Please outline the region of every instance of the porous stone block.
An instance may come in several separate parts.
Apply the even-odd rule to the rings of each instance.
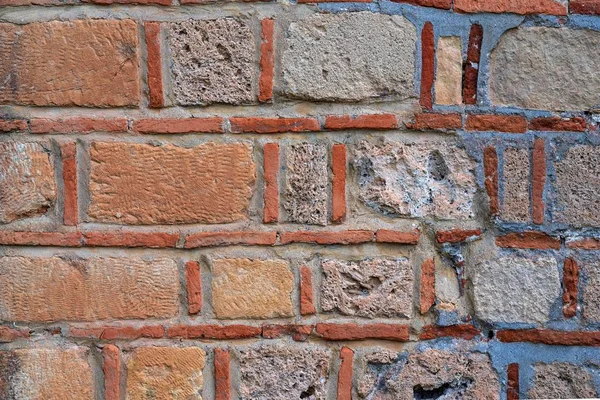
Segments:
[[[540,257],[533,254],[529,257],[523,256],[500,256],[467,267],[467,271],[473,282],[473,296],[476,316],[490,323],[542,323],[549,320],[552,305],[559,299],[561,291],[561,284],[556,259],[552,257]]]
[[[171,61],[171,78],[176,102],[180,105],[206,105],[215,103],[238,104],[250,103],[256,100],[256,44],[252,31],[248,25],[240,20],[232,18],[222,18],[214,20],[190,20],[170,23],[168,29],[168,44]]]
[[[533,109],[541,109],[558,111],[581,110],[588,110],[597,106],[600,102],[600,76],[597,72],[597,67],[600,63],[600,53],[589,49],[600,48],[600,32],[584,29],[537,27],[512,29],[504,34],[491,56],[490,75],[490,94],[493,105],[512,106]]]
[[[435,86],[435,100],[437,104],[448,105],[462,104],[462,79],[463,69],[462,46],[462,41],[460,37],[452,36],[448,37],[440,37],[437,44],[437,48],[436,52],[437,56]]]
[[[413,288],[414,281],[412,268],[407,258],[400,259],[369,259],[358,261],[324,260],[322,264],[323,278],[321,288],[321,308],[325,311],[337,311],[341,314],[372,318],[379,317],[411,317]]]
[[[258,348],[238,351],[240,375],[240,383],[239,394],[241,400],[260,399],[278,400],[299,399],[325,400],[327,396],[327,383],[329,376],[330,351],[317,346],[307,347],[299,347],[279,345],[269,346],[265,345]]]
[[[551,364],[539,363],[534,365],[535,374],[532,386],[528,393],[529,398],[536,399],[573,399],[596,398],[600,394],[595,388],[591,374],[582,367],[568,363],[556,362]]]
[[[282,90],[285,95],[296,98],[324,101],[355,101],[388,96],[404,99],[414,95],[414,79],[416,44],[416,27],[403,17],[367,12],[353,12],[334,14],[314,14],[302,20],[291,23],[286,35],[286,46],[282,58],[283,86]]]
[[[465,151],[457,142],[433,141],[412,143],[390,142],[383,144],[373,144],[363,140],[355,149],[353,163],[358,172],[361,199],[370,207],[386,215],[405,217],[431,217],[448,220],[461,219],[469,219],[474,216],[473,199],[477,187],[473,173],[474,164]]]
[[[503,175],[503,198],[501,212],[501,218],[506,221],[515,222],[526,222],[530,220],[530,194],[529,189],[531,180],[530,167],[530,157],[528,149],[508,148],[504,152]]]
[[[290,145],[286,152],[286,173],[285,177],[286,183],[284,207],[287,213],[289,221],[299,223],[307,224],[326,225],[328,218],[328,165],[327,150],[325,145],[308,143]]]
[[[589,322],[595,323],[600,322],[600,261],[585,261],[581,263],[580,262],[582,271],[585,276],[585,284],[583,287],[583,314],[585,319]]]
[[[39,143],[25,143],[5,142],[0,144],[0,223],[7,223],[27,217],[42,214],[52,205],[56,197],[56,186],[52,158]]]

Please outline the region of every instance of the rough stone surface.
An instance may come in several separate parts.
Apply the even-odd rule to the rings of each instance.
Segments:
[[[88,362],[88,349],[80,348],[58,349],[32,348],[0,351],[0,398],[6,400],[40,399],[49,400],[74,399],[89,400],[95,399],[94,390],[94,385],[91,368]]]
[[[528,392],[529,398],[536,399],[563,399],[596,398],[600,393],[595,390],[594,384],[591,374],[581,367],[568,363],[557,363],[547,364],[539,363],[534,366],[535,371],[535,375],[532,389]]]
[[[255,166],[250,145],[243,143],[208,143],[189,148],[166,145],[158,147],[144,144],[110,143],[96,142],[91,145],[91,171],[90,186],[91,202],[88,213],[93,221],[128,224],[227,223],[247,218],[247,212],[255,178]]]
[[[291,296],[294,284],[294,277],[287,262],[279,260],[222,259],[214,260],[213,267],[212,296],[214,312],[218,318],[230,319],[235,318],[269,318],[291,316],[293,315]]]
[[[327,398],[326,393],[327,382],[329,373],[329,364],[330,354],[329,350],[318,347],[296,347],[276,345],[274,346],[263,346],[258,348],[239,351],[239,363],[241,383],[240,388],[240,400],[260,399],[277,400],[302,399],[323,400]]]
[[[600,76],[597,72],[597,67],[600,63],[600,53],[589,49],[600,48],[600,32],[582,29],[533,27],[514,29],[504,34],[491,56],[490,85],[490,95],[493,104],[536,109],[545,109],[558,111],[567,110],[587,110],[600,105]]]
[[[403,99],[413,96],[413,87],[416,46],[416,28],[403,17],[363,12],[338,14],[314,14],[301,21],[291,23],[287,35],[287,45],[282,58],[284,89],[284,94],[293,97],[307,99],[329,101],[354,101],[391,95]]]
[[[554,212],[556,221],[580,227],[587,226],[600,226],[600,215],[598,211],[600,204],[600,146],[588,146],[583,145],[570,148],[561,160],[556,163],[556,179],[553,186],[556,197]]]
[[[437,44],[437,59],[436,68],[435,97],[436,103],[444,105],[462,104],[462,78],[463,70],[462,47],[462,41],[460,37],[451,36],[453,37],[440,37]]]
[[[583,314],[585,319],[589,322],[595,323],[600,322],[600,262],[596,261],[597,262],[586,262],[582,263],[582,268],[585,275],[585,284],[583,287]]]
[[[368,259],[361,261],[324,260],[322,267],[324,276],[321,288],[321,306],[324,311],[338,311],[342,314],[372,318],[379,317],[410,317],[412,309],[413,284],[414,280],[412,268],[408,260],[403,258],[394,260],[382,259]]]
[[[556,259],[549,257],[527,258],[523,256],[511,256],[509,257],[499,257],[479,263],[471,271],[467,270],[472,278],[475,310],[477,317],[492,323],[541,323],[549,320],[551,307],[559,298],[561,290],[561,284]]]
[[[23,218],[44,213],[53,203],[56,197],[56,186],[53,166],[51,157],[39,143],[20,143],[6,142],[0,144],[0,223],[8,223]]]
[[[66,260],[56,257],[42,258],[12,257],[6,256],[0,258],[0,310],[0,319],[6,321],[34,321],[45,322],[67,320],[90,321],[94,320],[169,317],[176,315],[178,311],[179,284],[177,266],[175,262],[169,259],[157,259],[149,262],[139,258],[98,258]]]
[[[172,63],[171,72],[176,102],[181,105],[203,105],[215,103],[240,104],[252,102],[256,97],[256,62],[255,58],[256,46],[252,32],[246,24],[232,17],[214,20],[190,20],[169,24],[168,42]]]
[[[354,165],[359,171],[360,198],[370,207],[382,213],[397,216],[420,217],[433,217],[441,219],[468,219],[473,217],[473,197],[476,190],[475,179],[472,172],[474,164],[465,151],[454,142],[426,142],[412,143],[388,142],[382,145],[378,145],[363,141],[357,147],[355,151]]]
[[[127,400],[169,399],[202,399],[203,377],[202,371],[205,366],[206,352],[199,347],[191,347],[176,348],[171,347],[142,347],[134,350],[127,364]]]
[[[504,152],[503,177],[503,186],[504,192],[501,212],[501,216],[503,220],[514,222],[526,222],[530,220],[530,193],[529,188],[531,180],[530,167],[530,157],[528,149],[507,148]]]
[[[0,103],[15,103],[39,106],[66,106],[113,107],[137,105],[139,101],[138,42],[137,23],[131,20],[95,20],[57,21],[19,25],[4,23],[0,24]]]
[[[298,223],[326,225],[328,220],[328,167],[327,150],[325,145],[305,143],[290,146],[286,153],[286,199],[283,206],[287,212],[289,221]]]
[[[429,349],[422,352],[413,352],[407,357],[387,350],[365,355],[366,370],[358,383],[358,393],[361,398],[383,400],[410,399],[452,399],[471,400],[488,399],[492,400],[499,399],[499,381],[488,356],[481,353],[462,351],[449,351],[433,349]]]

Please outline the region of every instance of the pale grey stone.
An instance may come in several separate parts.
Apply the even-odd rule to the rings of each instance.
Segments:
[[[584,262],[580,264],[585,275],[585,285],[583,289],[583,314],[586,320],[589,322],[595,323],[600,322],[600,264],[599,260],[594,262]]]
[[[537,27],[530,27],[511,30],[504,34],[491,56],[490,77],[490,94],[493,105],[512,106],[535,109],[545,109],[558,111],[579,110],[588,110],[600,105],[600,75],[597,70],[600,63],[600,32],[583,29]]]
[[[504,152],[503,177],[503,185],[504,193],[501,214],[502,219],[506,221],[517,222],[526,222],[530,220],[530,194],[529,190],[530,184],[530,161],[529,150],[525,149],[507,148]]]
[[[527,258],[523,256],[511,256],[498,257],[476,264],[468,274],[472,277],[473,287],[473,294],[476,317],[491,323],[542,323],[549,320],[552,305],[559,298],[561,285],[556,260],[552,257]]]
[[[534,365],[535,375],[532,388],[528,394],[530,399],[571,399],[596,398],[600,393],[596,391],[591,374],[580,366],[572,365],[574,364],[557,362],[550,364],[539,363]]]
[[[296,98],[327,101],[354,101],[391,95],[397,98],[404,99],[413,96],[416,43],[416,29],[405,17],[366,12],[353,12],[337,14],[314,14],[303,20],[291,23],[287,35],[287,45],[282,58],[284,94]]]

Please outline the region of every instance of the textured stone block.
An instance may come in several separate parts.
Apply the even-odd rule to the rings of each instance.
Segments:
[[[254,349],[243,350],[238,352],[240,376],[241,381],[239,391],[241,400],[259,399],[282,400],[307,398],[317,400],[324,400],[328,397],[326,391],[329,374],[330,351],[316,346],[310,347],[294,347],[293,346],[264,346]]]
[[[582,367],[567,363],[556,362],[551,364],[538,363],[534,365],[535,373],[532,387],[528,393],[529,398],[536,399],[563,399],[596,398],[600,393],[596,391],[591,374]]]
[[[176,102],[181,105],[204,105],[216,103],[238,104],[249,103],[256,100],[256,43],[251,29],[242,21],[230,17],[216,20],[190,20],[168,24],[168,43],[171,60],[171,76]]]
[[[412,309],[413,281],[414,282],[412,267],[406,258],[392,260],[382,259],[370,259],[359,261],[326,260],[321,264],[324,276],[321,288],[321,308],[325,311],[337,311],[345,315],[352,315],[371,318],[380,317],[410,317]]]
[[[583,261],[581,264],[585,277],[585,284],[583,287],[583,314],[585,319],[589,322],[595,323],[600,322],[600,262],[596,261]]]
[[[98,258],[66,260],[56,257],[44,258],[10,257],[0,257],[0,285],[3,289],[0,293],[0,319],[5,321],[46,322],[66,320],[73,321],[88,321],[110,319],[125,319],[163,317],[170,317],[177,314],[179,305],[179,286],[177,266],[175,262],[169,259],[158,259],[151,261],[146,261],[139,258]]]
[[[41,348],[19,349],[0,351],[0,398],[6,400],[37,399],[71,399],[92,400],[96,398],[94,394],[94,382],[92,376],[92,370],[88,362],[88,353],[87,349],[77,347],[66,349],[49,349]]]
[[[479,263],[467,269],[468,274],[472,277],[473,285],[473,294],[476,316],[491,323],[542,323],[549,320],[552,305],[560,298],[561,284],[556,260],[551,257],[536,257],[532,254],[532,259],[521,256],[499,257]]]
[[[0,98],[0,103],[14,103],[39,106],[72,106],[105,107],[134,106],[139,103],[138,36],[137,23],[131,20],[97,20],[56,21],[16,25],[5,23],[0,24]]]
[[[564,110],[589,110],[599,104],[600,78],[596,66],[600,64],[600,53],[589,49],[600,48],[600,32],[582,29],[532,27],[511,30],[504,34],[491,56],[490,77],[490,94],[493,105],[513,106],[533,109]]]
[[[485,354],[460,350],[450,351],[433,349],[429,349],[422,352],[413,352],[406,357],[388,350],[384,350],[365,355],[364,360],[366,367],[365,372],[358,382],[357,390],[360,398],[367,399],[389,400],[404,399],[483,399],[498,400],[500,391],[498,378],[491,364],[489,357]]]
[[[435,88],[435,100],[437,104],[447,105],[462,104],[462,79],[463,69],[462,46],[462,41],[460,37],[451,36],[453,37],[440,37],[437,44],[437,48],[436,52],[437,56]]]
[[[314,14],[301,21],[291,23],[287,35],[287,47],[282,56],[284,94],[291,97],[313,100],[332,101],[354,101],[385,96],[392,96],[403,99],[413,96],[413,87],[416,45],[416,28],[403,17],[365,12],[354,12],[337,14]]]
[[[441,219],[468,219],[473,217],[473,197],[476,190],[475,179],[472,172],[474,165],[464,149],[460,148],[456,142],[424,142],[412,143],[390,142],[380,145],[362,141],[355,150],[354,165],[358,170],[361,199],[370,207],[386,215],[409,217],[433,217]]]
[[[127,363],[127,400],[165,399],[201,399],[203,384],[203,369],[205,365],[206,353],[199,347],[184,347],[180,348],[170,347],[143,347],[135,349]]]
[[[255,179],[255,169],[251,146],[244,143],[209,143],[189,148],[166,145],[159,147],[143,144],[95,142],[91,147],[90,193],[91,199],[88,215],[93,221],[130,224],[219,223],[231,222],[247,218],[247,212]]]
[[[237,318],[269,318],[291,316],[293,315],[291,296],[294,284],[294,277],[287,262],[279,260],[222,259],[214,260],[213,267],[212,296],[214,312],[218,318],[230,319]]]
[[[527,149],[508,148],[504,150],[503,179],[503,186],[504,192],[501,213],[501,218],[506,221],[517,222],[526,222],[530,220],[530,194],[529,189],[531,180],[530,167],[530,155]]]
[[[42,214],[52,205],[56,197],[56,186],[54,174],[54,169],[51,157],[39,143],[23,143],[5,142],[0,144],[0,223],[7,223],[30,216]]]
[[[286,152],[286,182],[284,207],[288,215],[288,220],[292,222],[311,224],[326,225],[328,220],[328,164],[327,151],[325,145],[306,143],[290,145]]]

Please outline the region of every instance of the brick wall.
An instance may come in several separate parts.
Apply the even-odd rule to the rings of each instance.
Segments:
[[[0,399],[441,399],[600,398],[600,0],[363,0],[347,3],[314,0],[252,2],[188,0],[0,0]]]

